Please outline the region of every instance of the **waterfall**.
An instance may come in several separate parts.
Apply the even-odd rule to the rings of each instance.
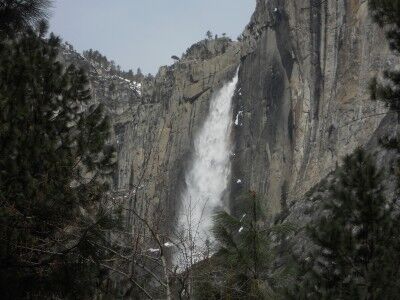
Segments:
[[[185,177],[186,185],[186,189],[182,196],[182,205],[179,218],[179,227],[181,231],[181,240],[184,241],[184,249],[190,249],[190,253],[184,253],[186,261],[178,263],[180,265],[186,265],[189,259],[192,263],[201,259],[207,249],[212,239],[210,231],[212,224],[212,216],[216,208],[223,208],[222,197],[227,187],[230,176],[231,167],[230,160],[231,150],[230,135],[232,124],[232,100],[238,80],[238,69],[233,79],[225,84],[219,91],[214,94],[210,102],[209,113],[203,125],[197,135],[194,142],[194,154],[192,164]]]

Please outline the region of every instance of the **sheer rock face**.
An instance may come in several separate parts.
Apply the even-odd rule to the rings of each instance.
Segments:
[[[121,197],[129,199],[128,207],[133,207],[137,210],[148,212],[155,211],[148,206],[157,207],[155,219],[163,212],[172,224],[180,203],[181,192],[185,185],[184,178],[184,172],[190,160],[194,136],[208,113],[209,101],[213,92],[220,87],[222,83],[232,76],[240,61],[240,51],[238,43],[224,39],[202,41],[188,49],[187,53],[173,65],[168,67],[161,67],[154,80],[143,86],[141,101],[133,106],[124,113],[124,119],[120,118],[115,124],[114,128],[120,139],[118,149],[118,173],[116,183],[116,187]],[[137,192],[137,197],[128,197],[129,192],[133,193]],[[128,214],[128,222],[133,218]]]
[[[373,22],[369,15],[367,1],[357,0],[298,0],[259,0],[254,14],[243,35],[242,50],[243,55],[240,73],[240,93],[236,100],[235,114],[240,111],[240,125],[235,127],[234,136],[236,156],[233,161],[232,190],[237,191],[248,189],[255,190],[264,196],[272,212],[279,212],[282,205],[282,193],[288,193],[288,202],[298,198],[323,178],[340,162],[342,157],[370,140],[384,115],[385,109],[382,105],[369,99],[368,86],[370,79],[382,69],[396,60],[389,53],[384,34]],[[235,185],[237,178],[241,178],[244,184]]]
[[[184,173],[190,160],[194,137],[206,116],[212,93],[231,77],[241,61],[238,90],[234,99],[233,121],[238,120],[232,134],[234,148],[231,195],[250,189],[262,195],[273,213],[280,211],[282,205],[291,205],[322,179],[340,162],[342,157],[370,140],[385,114],[385,107],[369,100],[368,85],[370,78],[397,60],[390,55],[383,32],[370,19],[366,0],[258,0],[256,9],[239,42],[232,42],[228,39],[204,40],[190,47],[185,55],[171,66],[161,67],[156,77],[143,82],[140,95],[129,90],[129,85],[117,79],[113,93],[109,91],[109,80],[102,81],[103,72],[92,69],[91,80],[96,101],[106,103],[113,122],[113,139],[118,151],[118,168],[115,178],[115,187],[119,199],[126,200],[127,207],[151,213],[148,206],[156,206],[172,220],[179,208],[181,192],[185,185]],[[282,194],[288,194],[286,204],[282,199]],[[132,216],[127,212],[127,223],[131,222]]]
[[[77,53],[67,44],[62,50],[61,59],[68,64],[73,63],[85,69],[88,73],[94,101],[104,104],[111,119],[112,127],[111,141],[117,148],[118,165],[114,178],[115,200],[125,202],[127,210],[126,219],[127,224],[133,225],[133,217],[129,210],[133,208],[143,214],[156,214],[155,219],[159,220],[160,215],[167,216],[169,221],[163,225],[172,225],[179,207],[181,192],[185,185],[184,172],[190,160],[194,136],[208,113],[209,102],[213,92],[221,87],[224,82],[232,77],[240,61],[240,44],[227,38],[220,38],[211,40],[204,40],[191,46],[183,56],[171,66],[161,67],[155,78],[146,78],[141,84],[140,90],[136,88],[134,83],[124,79],[99,66]]]

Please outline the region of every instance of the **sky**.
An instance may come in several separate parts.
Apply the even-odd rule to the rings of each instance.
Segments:
[[[233,39],[237,38],[249,21],[255,7],[255,0],[56,0],[52,12],[52,16],[50,20],[50,30],[59,35],[65,41],[71,43],[78,52],[92,48],[99,51],[109,59],[113,60],[125,70],[141,68],[144,74],[150,73],[155,74],[160,66],[172,64],[171,55],[180,56],[192,44],[204,38],[207,30],[219,35],[225,33]]]

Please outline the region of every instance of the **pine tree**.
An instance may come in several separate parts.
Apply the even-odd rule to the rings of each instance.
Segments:
[[[129,70],[126,74],[127,79],[132,80],[134,80],[134,76],[135,76],[132,70],[133,69],[129,69]]]
[[[386,34],[387,38],[389,41],[389,45],[392,50],[400,53],[400,0],[369,0],[368,2],[370,10],[374,19],[381,27],[385,27],[387,29]]]
[[[322,216],[309,226],[308,231],[309,236],[316,248],[302,262],[302,272],[297,280],[298,284],[292,293],[294,299],[369,299],[398,299],[400,295],[400,283],[399,276],[400,258],[398,254],[400,249],[400,227],[398,215],[395,211],[395,201],[389,201],[385,198],[382,171],[376,167],[373,157],[361,149],[357,149],[354,154],[346,157],[343,165],[338,171],[329,188],[329,195],[322,200]]]
[[[51,6],[52,1],[48,0],[0,0],[0,36],[8,35],[13,34],[29,27],[35,25],[40,21],[47,18],[49,9]]]
[[[266,221],[266,211],[255,192],[250,193],[240,197],[234,202],[241,204],[236,210],[239,212],[240,217],[238,218],[224,211],[219,212],[215,215],[213,232],[219,245],[219,249],[216,256],[222,269],[222,289],[225,298],[234,299],[274,299],[278,290],[284,285],[290,270],[289,266],[281,267],[276,267],[275,264],[278,259],[278,237],[283,234],[289,234],[293,229],[290,224],[271,224]]]
[[[0,43],[0,274],[0,293],[3,299],[35,298],[84,298],[90,295],[101,281],[104,271],[101,266],[102,259],[110,255],[105,249],[111,246],[106,231],[114,226],[114,216],[107,207],[106,197],[109,186],[107,178],[114,171],[114,149],[105,144],[109,134],[109,124],[101,106],[91,106],[87,78],[83,71],[73,66],[63,66],[58,60],[60,40],[52,34],[48,40],[43,39],[46,27],[43,22],[38,32],[31,29],[19,33],[17,38],[4,39]]]
[[[386,30],[386,36],[388,40],[390,48],[396,55],[400,55],[400,0],[369,0],[369,7],[375,21]],[[391,110],[397,113],[400,113],[400,71],[394,69],[389,70],[385,70],[383,74],[386,83],[379,82],[375,76],[370,85],[371,95],[373,99],[379,99],[386,103]]]

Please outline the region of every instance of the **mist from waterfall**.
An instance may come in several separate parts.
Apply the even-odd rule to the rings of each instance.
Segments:
[[[210,102],[210,106],[208,115],[194,142],[194,154],[192,164],[185,177],[186,185],[187,188],[183,194],[179,220],[179,227],[183,233],[181,237],[188,245],[184,247],[190,249],[190,260],[187,256],[185,260],[198,261],[201,257],[212,239],[210,230],[212,226],[212,216],[217,208],[223,208],[222,198],[230,179],[231,165],[230,161],[231,149],[230,135],[232,126],[232,100],[238,80],[238,70],[233,79],[227,83],[217,92],[213,96]],[[181,266],[185,262],[179,262]]]

